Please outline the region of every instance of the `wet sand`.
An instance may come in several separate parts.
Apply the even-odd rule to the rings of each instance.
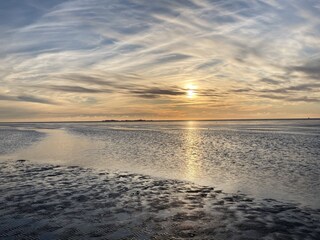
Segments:
[[[176,180],[160,179],[144,175],[116,172],[99,171],[75,166],[40,165],[21,160],[0,162],[0,239],[146,239],[297,239],[320,239],[320,210],[303,207],[294,204],[279,202],[272,199],[266,199],[259,201],[242,194],[228,194],[216,189]]]

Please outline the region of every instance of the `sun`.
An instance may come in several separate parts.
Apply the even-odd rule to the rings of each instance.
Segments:
[[[195,91],[192,89],[188,89],[187,92],[187,97],[189,98],[193,98],[195,95]]]
[[[189,84],[186,88],[186,94],[188,98],[194,98],[196,95],[196,86],[190,84],[190,86]]]

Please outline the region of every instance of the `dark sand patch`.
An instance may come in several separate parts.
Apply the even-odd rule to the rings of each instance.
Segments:
[[[271,199],[257,201],[240,194],[231,195],[212,188],[175,180],[164,180],[136,174],[100,172],[75,166],[69,167],[46,165],[38,165],[20,160],[16,162],[0,162],[0,239],[175,239],[313,239],[320,239],[320,210],[305,208],[292,204],[279,202]]]

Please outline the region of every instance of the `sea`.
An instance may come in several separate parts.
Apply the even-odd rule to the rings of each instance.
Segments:
[[[294,203],[312,208],[320,208],[320,120],[312,119],[308,120],[258,120],[224,121],[164,121],[142,122],[79,122],[57,123],[0,123],[0,161],[28,160],[34,163],[47,163],[61,165],[75,166],[112,171],[119,171],[149,175],[153,177],[187,181],[201,185],[214,187],[228,193],[242,193],[257,199],[273,199],[286,202]]]

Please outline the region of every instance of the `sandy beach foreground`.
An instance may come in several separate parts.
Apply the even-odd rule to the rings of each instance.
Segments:
[[[0,162],[0,239],[7,239],[153,239],[302,239],[320,239],[320,210],[311,209],[292,204],[279,202],[271,199],[259,201],[241,194],[231,195],[210,187],[201,186],[186,182],[174,180],[158,179],[143,175],[117,172],[104,172],[73,166],[38,165],[22,160]]]

